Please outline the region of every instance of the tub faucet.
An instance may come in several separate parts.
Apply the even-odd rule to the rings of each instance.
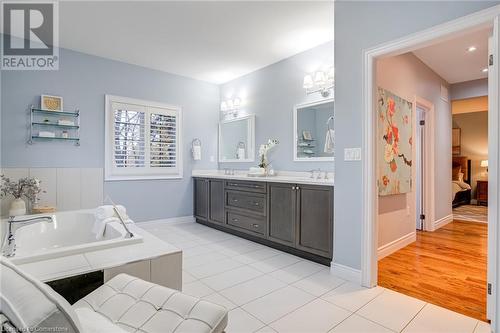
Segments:
[[[15,220],[15,216],[10,216],[8,220],[8,232],[4,241],[2,249],[2,254],[6,257],[13,257],[15,254],[16,245],[15,244],[15,234],[16,230],[24,226],[30,225],[44,221],[53,222],[52,216],[42,216],[30,218],[25,219]]]

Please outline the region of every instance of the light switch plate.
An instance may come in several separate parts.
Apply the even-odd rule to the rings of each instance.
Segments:
[[[361,159],[361,148],[345,148],[344,151],[344,160],[347,161],[360,161]]]

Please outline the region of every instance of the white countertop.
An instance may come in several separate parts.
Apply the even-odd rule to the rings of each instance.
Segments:
[[[17,265],[22,269],[43,282],[55,280],[96,271],[120,266],[124,264],[145,260],[181,252],[181,250],[163,241],[139,227],[140,223],[127,225],[131,231],[140,235],[143,237],[143,242],[77,254]]]
[[[324,180],[325,171],[321,171],[321,178],[317,180],[316,176],[319,172],[315,172],[315,179],[311,178],[311,172],[278,171],[276,176],[268,176],[262,177],[248,176],[248,171],[244,170],[235,170],[233,175],[226,175],[224,170],[192,170],[192,177],[227,179],[237,180],[256,181],[268,182],[287,183],[311,185],[315,185],[334,186],[334,172],[328,172],[328,178]]]

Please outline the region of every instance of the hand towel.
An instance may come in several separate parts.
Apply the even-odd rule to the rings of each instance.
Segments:
[[[192,147],[192,152],[194,161],[195,160],[201,160],[201,146],[197,145],[196,145]]]
[[[328,128],[325,139],[324,152],[330,154],[334,152],[334,144],[335,146],[334,137],[334,130]]]

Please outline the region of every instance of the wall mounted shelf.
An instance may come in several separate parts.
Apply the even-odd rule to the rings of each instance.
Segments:
[[[74,111],[55,111],[37,108],[32,105],[30,108],[29,138],[27,143],[32,144],[36,141],[66,141],[75,143],[78,147],[80,144],[80,113],[78,109]],[[45,131],[52,133],[55,136],[45,136],[41,133]],[[58,123],[61,121],[66,121],[66,123]]]

